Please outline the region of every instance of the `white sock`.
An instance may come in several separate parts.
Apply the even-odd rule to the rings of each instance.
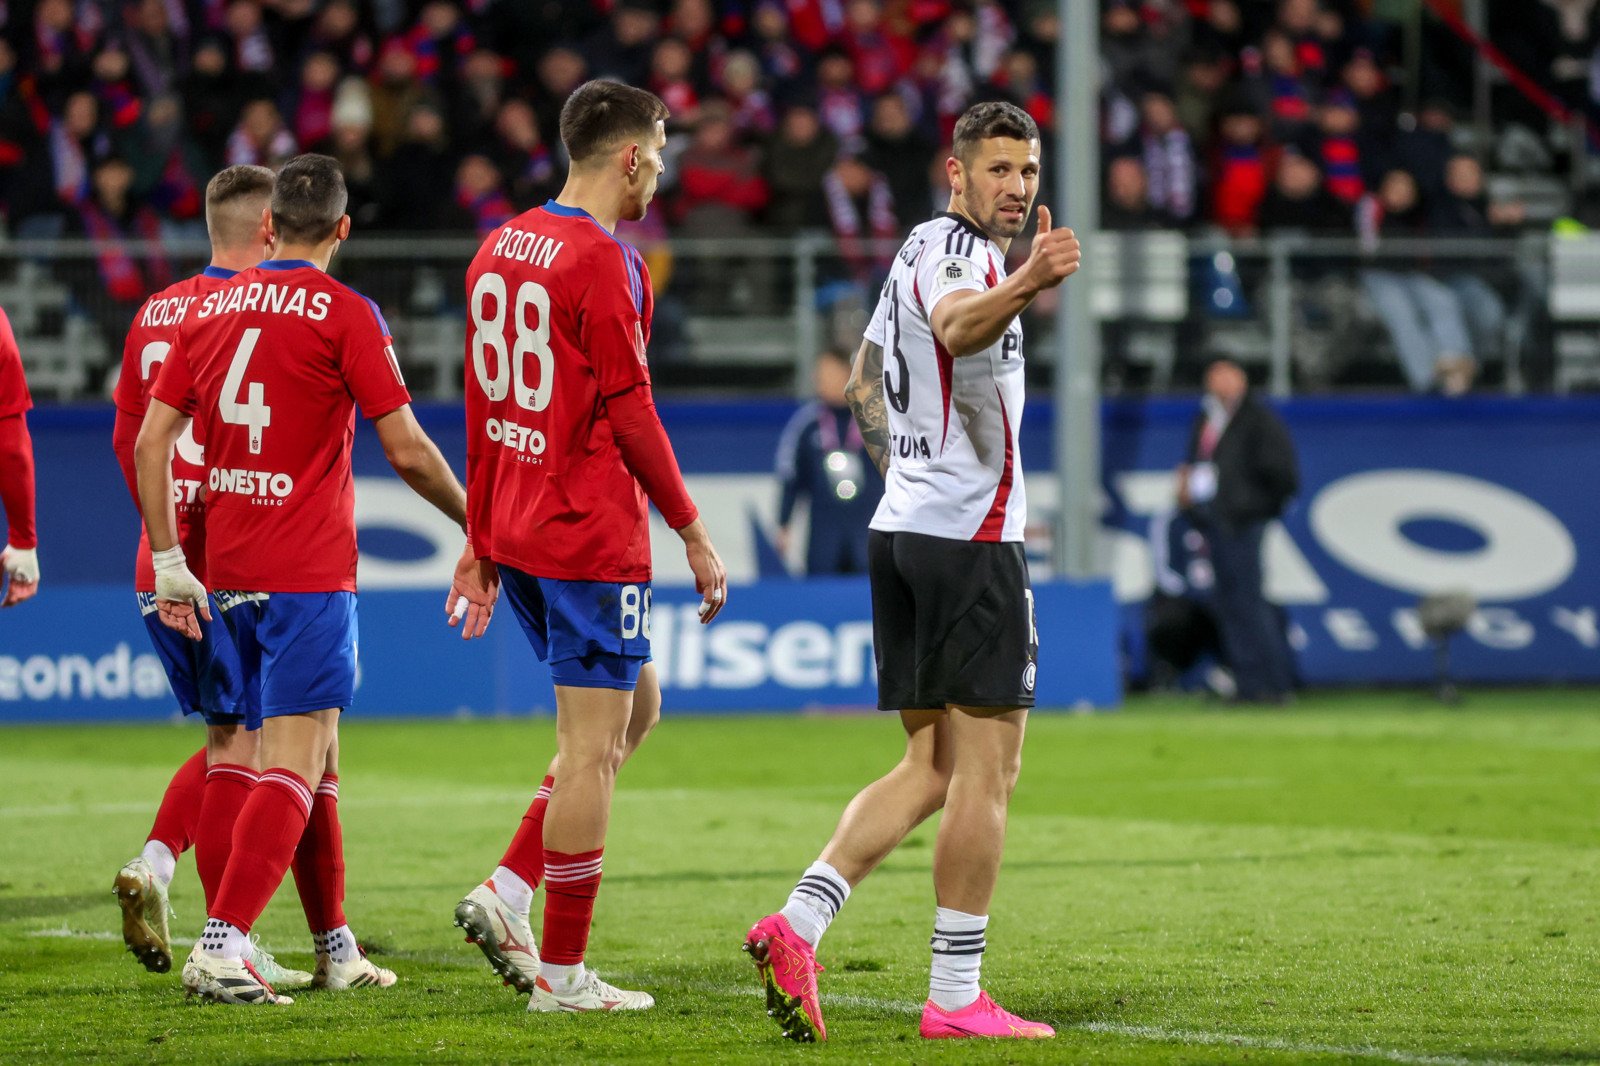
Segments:
[[[819,859],[808,867],[780,912],[789,922],[792,928],[815,949],[820,940],[850,895],[850,886],[834,867]]]
[[[175,875],[177,859],[167,845],[157,840],[149,840],[145,845],[141,854],[163,886],[169,886]]]
[[[540,975],[554,992],[562,993],[573,991],[583,979],[585,972],[585,966],[583,962],[573,965],[561,965],[540,961]]]
[[[236,961],[244,959],[249,948],[249,937],[245,932],[230,924],[210,917],[207,922],[200,941],[200,946],[207,955],[223,959]]]
[[[356,941],[350,927],[346,924],[332,930],[314,933],[313,938],[317,953],[330,955],[333,962],[341,964],[353,962],[360,957]]]
[[[531,886],[519,875],[504,866],[497,866],[490,879],[493,889],[506,906],[526,919],[529,914],[535,889]]]
[[[943,1010],[956,1011],[969,1005],[978,998],[982,954],[986,947],[985,934],[988,916],[973,915],[937,906],[932,940],[932,962],[930,974],[930,999]]]

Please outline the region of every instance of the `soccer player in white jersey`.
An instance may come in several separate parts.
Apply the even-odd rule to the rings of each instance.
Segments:
[[[1025,227],[1039,181],[1040,143],[1035,121],[1012,104],[988,101],[969,108],[957,124],[947,172],[953,190],[947,211],[914,229],[898,255],[854,363],[848,396],[867,445],[886,474],[886,494],[871,524],[869,557],[880,709],[899,711],[908,741],[900,764],[854,797],[818,860],[807,868],[784,907],[753,926],[745,941],[766,986],[768,1011],[791,1040],[825,1039],[816,984],[815,946],[852,891],[920,822],[943,808],[932,861],[936,896],[930,989],[919,1026],[923,1038],[1052,1037],[1054,1029],[1005,1011],[979,985],[987,917],[1001,859],[1009,798],[1017,780],[1027,711],[1034,703],[1037,638],[1023,544],[1025,506],[1018,440],[1024,397],[1022,334],[1017,317],[1041,291],[1057,286],[1079,268],[1080,246],[1070,229],[1051,229],[1049,209],[1038,208],[1038,231],[1026,263],[1008,278],[1005,251]]]

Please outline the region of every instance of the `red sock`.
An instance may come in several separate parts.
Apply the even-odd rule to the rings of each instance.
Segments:
[[[555,777],[546,775],[509,846],[500,864],[518,875],[532,888],[537,888],[543,879],[545,856],[542,837],[544,819]]]
[[[165,845],[175,857],[187,851],[195,842],[206,778],[206,751],[203,747],[179,768],[171,780],[163,797],[147,840],[157,841]]]
[[[223,877],[231,854],[234,826],[260,775],[253,769],[233,764],[216,764],[207,771],[200,818],[196,833],[195,858],[197,872],[203,888],[208,910],[216,902]]]
[[[543,935],[539,943],[541,960],[558,965],[575,965],[583,961],[592,922],[594,904],[601,878],[603,848],[574,854],[545,851],[545,902]]]
[[[216,899],[207,916],[224,921],[247,933],[280,885],[306,827],[312,805],[312,791],[298,775],[283,768],[266,769],[236,820],[231,855]]]
[[[324,774],[316,790],[310,817],[293,857],[293,873],[310,931],[316,933],[339,929],[347,923],[342,906],[345,893],[345,866],[342,847],[342,832],[338,816],[338,778],[336,774]]]

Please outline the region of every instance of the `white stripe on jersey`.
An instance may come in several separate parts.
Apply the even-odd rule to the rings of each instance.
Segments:
[[[884,388],[890,435],[890,463],[884,496],[870,525],[875,530],[915,532],[949,539],[1021,542],[1027,516],[1018,442],[1024,399],[1024,372],[1021,325],[1015,320],[993,347],[966,357],[952,358],[932,334],[931,313],[941,298],[958,291],[984,291],[1005,278],[1004,253],[968,220],[946,213],[914,229],[897,256],[864,337],[884,349]]]

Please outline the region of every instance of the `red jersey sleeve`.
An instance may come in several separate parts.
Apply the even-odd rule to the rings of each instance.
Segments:
[[[33,406],[26,382],[20,352],[8,317],[0,309],[0,418],[24,413]]]
[[[197,400],[192,373],[181,330],[171,350],[165,359],[149,392],[149,397],[159,400],[189,416],[194,416],[197,406]]]
[[[350,393],[367,419],[374,420],[411,402],[393,347],[393,341],[384,319],[373,302],[352,292],[361,305],[352,310],[350,323],[338,350],[340,372]]]
[[[599,245],[597,259],[590,274],[591,281],[580,302],[580,346],[590,364],[602,397],[612,397],[649,382],[645,343],[647,326],[645,315],[648,293],[648,282],[641,257],[631,248],[618,244],[611,246]]]

